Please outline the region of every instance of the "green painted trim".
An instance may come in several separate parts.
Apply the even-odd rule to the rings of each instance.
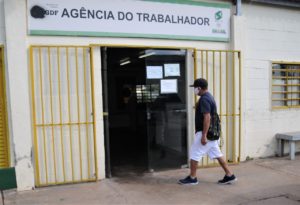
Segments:
[[[34,30],[30,30],[28,35],[42,35],[47,36],[45,35],[56,36],[86,36],[93,37],[91,36],[98,37],[119,37],[140,38],[159,38],[168,39],[189,40],[196,40],[213,41],[217,41],[228,42],[229,38],[208,37],[202,36],[204,37],[193,36],[173,35],[169,35],[149,34],[140,34],[124,33],[120,33],[100,32],[92,32],[72,31],[64,31]]]
[[[11,168],[1,168],[0,171],[0,190],[5,190],[10,189],[17,188],[16,176],[15,172],[15,168],[13,167]]]
[[[209,7],[226,8],[231,8],[231,4],[230,3],[226,3],[208,2],[197,2],[190,0],[140,0],[143,1],[156,2],[165,3],[182,4],[189,5],[204,6]]]

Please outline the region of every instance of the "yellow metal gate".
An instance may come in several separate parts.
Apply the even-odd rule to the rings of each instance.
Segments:
[[[36,176],[36,186],[42,186],[90,181],[94,181],[98,178],[97,174],[95,132],[95,123],[93,96],[93,71],[91,61],[92,56],[90,47],[80,46],[34,46],[30,47],[31,68],[32,98],[34,130],[34,148]]]
[[[5,79],[4,60],[4,53],[3,48],[0,44],[0,168],[10,167],[9,166],[9,147],[7,131],[6,105],[5,83]]]
[[[213,95],[215,97],[222,124],[222,136],[220,142],[220,146],[226,160],[230,163],[236,163],[240,161],[241,147],[241,71],[241,64],[240,51],[218,50],[195,50],[195,78],[202,77],[208,80],[209,90]],[[202,166],[206,166],[215,165],[216,162],[206,157],[202,161]]]

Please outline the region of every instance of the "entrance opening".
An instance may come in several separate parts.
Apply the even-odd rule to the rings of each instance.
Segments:
[[[116,175],[165,169],[178,168],[187,163],[187,142],[186,97],[186,50],[155,49],[133,48],[116,48],[106,47],[101,49],[104,98],[104,112],[109,114],[105,117],[106,159],[107,175]]]

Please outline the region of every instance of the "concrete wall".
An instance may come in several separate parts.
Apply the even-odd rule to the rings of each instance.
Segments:
[[[3,45],[5,41],[5,29],[4,14],[4,1],[2,0],[0,0],[0,46],[1,44]]]
[[[246,79],[246,85],[246,94],[245,98],[246,104],[245,115],[245,125],[244,152],[247,156],[254,157],[263,157],[275,154],[276,146],[274,137],[276,133],[281,132],[299,131],[300,117],[300,109],[271,110],[271,103],[272,78],[271,67],[271,61],[295,61],[300,62],[300,23],[299,25],[300,14],[299,9],[297,10],[286,8],[273,7],[268,5],[255,5],[243,4],[243,15],[245,19],[245,32],[246,44],[243,52],[244,60],[243,67]]]
[[[14,154],[15,161],[14,165],[16,168],[16,174],[18,186],[19,189],[24,190],[31,189],[34,184],[34,178],[32,156],[32,149],[31,110],[29,98],[29,86],[28,59],[26,43],[26,23],[22,19],[26,18],[25,13],[25,1],[11,0],[4,0],[5,21],[6,49],[7,63],[6,68],[8,71],[7,75],[8,87],[8,92],[10,116],[10,122],[11,126],[10,128],[11,142],[12,146],[11,149]]]

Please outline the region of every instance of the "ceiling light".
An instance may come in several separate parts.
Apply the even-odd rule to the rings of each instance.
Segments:
[[[130,59],[131,58],[127,57],[120,60],[120,66],[125,65],[131,63]]]
[[[155,52],[148,52],[150,53],[146,53],[144,54],[139,56],[139,58],[143,58],[148,57],[155,54]]]
[[[121,61],[120,66],[121,66],[131,63],[131,61],[129,60],[126,61],[122,62]]]

